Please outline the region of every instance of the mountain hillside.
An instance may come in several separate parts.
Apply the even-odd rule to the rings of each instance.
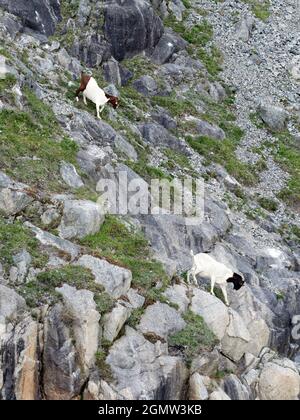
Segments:
[[[298,320],[300,313],[300,101],[300,10],[298,1],[256,0],[0,0],[0,400],[185,400],[297,400],[300,396],[300,341]],[[204,218],[201,223],[187,225],[185,215],[145,214],[105,214],[98,181],[109,180],[123,195],[128,188],[119,178],[120,173],[143,186],[142,200],[149,197],[152,179],[171,181],[189,178],[204,182]],[[245,278],[245,285],[237,291],[229,283],[227,289],[230,305],[226,307],[220,288],[215,287],[216,296],[210,295],[210,281],[198,275],[198,285],[187,283],[187,272],[192,266],[191,251],[208,253]],[[107,94],[118,97],[121,105],[115,109],[107,104],[98,120],[93,102],[75,101],[81,73],[92,75]]]

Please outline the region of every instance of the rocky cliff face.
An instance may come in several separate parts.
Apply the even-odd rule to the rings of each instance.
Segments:
[[[11,2],[0,0],[0,121],[0,399],[103,399],[294,400],[300,398],[299,343],[295,316],[300,314],[299,239],[299,66],[300,48],[297,38],[300,15],[296,2],[287,6],[280,1],[203,1],[128,0],[124,1],[56,0]],[[102,204],[98,202],[97,183],[101,178],[117,182],[120,171],[144,183],[146,196],[151,178],[169,179],[187,176],[205,180],[205,218],[201,224],[186,226],[184,216],[147,215],[104,216]],[[243,273],[247,284],[237,292],[228,287],[230,307],[225,306],[217,290],[217,297],[209,295],[208,280],[200,277],[198,287],[186,284],[185,272],[191,265],[190,250],[209,253],[235,271]],[[107,106],[100,121],[95,118],[95,108],[74,100],[80,72],[89,69],[102,87],[122,100],[117,111]]]

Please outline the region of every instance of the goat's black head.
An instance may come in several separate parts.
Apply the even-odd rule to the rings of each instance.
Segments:
[[[234,285],[234,290],[238,290],[243,286],[245,282],[242,276],[236,273],[234,273],[233,276],[227,279],[227,283],[233,283]]]

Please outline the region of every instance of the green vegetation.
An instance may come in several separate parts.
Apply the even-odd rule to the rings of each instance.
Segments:
[[[133,310],[127,322],[127,323],[130,327],[135,328],[139,323],[141,318],[144,313],[145,309],[143,308],[137,308]]]
[[[42,304],[56,303],[59,298],[59,294],[55,290],[55,288],[60,287],[64,284],[67,284],[78,289],[84,289],[89,290],[94,293],[94,299],[96,303],[97,309],[100,313],[109,312],[114,305],[112,298],[105,292],[102,285],[97,284],[91,271],[85,268],[78,266],[67,265],[67,266],[60,268],[46,271],[39,273],[35,279],[21,286],[19,292],[26,300],[29,307],[36,307]]]
[[[258,202],[264,209],[269,211],[274,212],[278,209],[278,203],[274,200],[270,198],[264,197],[260,197],[258,200]]]
[[[171,171],[177,168],[181,170],[184,170],[186,174],[190,175],[196,178],[198,177],[198,175],[194,170],[189,159],[188,160],[187,156],[179,152],[175,151],[171,149],[165,149],[164,152],[168,160],[162,164],[166,169]]]
[[[189,43],[188,50],[191,56],[200,59],[205,66],[210,74],[215,77],[222,69],[223,58],[221,53],[216,46],[212,45],[208,47],[208,43],[212,40],[213,34],[212,26],[205,19],[200,23],[188,28],[185,24],[183,19],[182,23],[177,21],[174,16],[170,16],[164,21],[165,25],[170,27],[177,32]],[[185,15],[186,17],[189,12],[187,11]]]
[[[169,339],[169,345],[172,346],[179,347],[182,351],[187,364],[190,364],[193,358],[201,352],[207,350],[211,350],[218,342],[216,337],[209,329],[201,316],[195,314],[191,311],[187,311],[183,316],[183,317],[187,324],[185,328],[173,335]]]
[[[231,139],[226,139],[222,141],[203,136],[204,137],[193,138],[189,137],[187,140],[191,147],[201,155],[204,156],[207,164],[214,162],[218,163],[224,166],[228,172],[240,182],[246,185],[254,185],[257,181],[257,177],[250,165],[239,161],[235,154],[236,142]]]
[[[293,137],[288,133],[284,133],[280,135],[277,135],[279,139],[279,143],[277,149],[274,153],[274,157],[277,162],[291,175],[287,182],[287,186],[279,193],[278,197],[284,200],[288,204],[295,208],[299,208],[300,200],[300,155],[299,150]]]
[[[189,99],[184,99],[176,97],[174,94],[170,96],[156,96],[150,99],[153,106],[156,105],[160,106],[166,109],[175,117],[179,117],[185,114],[192,115],[199,115],[193,102],[193,100]]]
[[[6,91],[10,92],[10,91],[16,82],[16,79],[14,75],[9,74],[4,78],[0,78],[0,93],[1,93],[6,90]]]
[[[212,76],[216,76],[222,71],[223,57],[222,53],[221,52],[217,47],[213,45],[209,50],[209,52],[205,49],[200,49],[196,50],[195,54],[205,66],[207,70]]]
[[[48,259],[44,256],[39,248],[39,244],[30,230],[27,228],[19,221],[9,222],[4,218],[0,216],[0,261],[5,268],[11,266],[13,263],[13,256],[22,250],[22,249],[26,249],[31,255],[34,267],[42,268]]]
[[[278,291],[276,294],[276,297],[277,301],[281,301],[285,299],[285,296],[283,292],[282,291]]]
[[[100,376],[105,380],[109,382],[113,382],[113,377],[110,365],[106,362],[108,352],[109,351],[101,349],[103,350],[98,350],[95,355],[96,361],[96,366],[98,367]]]
[[[300,227],[296,225],[290,224],[282,224],[280,228],[278,229],[278,233],[284,238],[289,241],[293,241],[297,243],[298,244],[300,244]]]
[[[257,112],[251,112],[249,116],[250,121],[258,128],[262,129],[266,128],[265,124],[264,123],[260,117]]]
[[[270,14],[270,5],[271,5],[269,0],[242,0],[246,3],[248,3],[251,7],[253,13],[257,18],[262,20],[265,21],[269,18]]]
[[[141,233],[136,232],[123,224],[116,216],[107,216],[105,221],[100,230],[97,234],[88,236],[80,243],[98,252],[103,256],[105,256],[131,270],[133,275],[132,285],[140,290],[146,297],[148,291],[154,287],[160,281],[166,288],[168,279],[163,269],[163,265],[153,259],[150,250],[148,242]],[[160,294],[163,289],[156,289]]]
[[[130,70],[134,75],[135,80],[143,75],[149,74],[153,74],[157,67],[149,58],[141,55],[138,55],[134,57],[133,58],[124,60],[122,63],[126,69]]]
[[[78,150],[76,143],[65,137],[60,128],[51,109],[41,101],[29,90],[25,90],[28,112],[18,112],[6,109],[0,111],[0,167],[9,175],[15,179],[31,185],[31,186],[56,192],[63,191],[66,187],[62,181],[59,172],[60,162],[63,160],[76,164],[76,154]]]
[[[150,166],[144,160],[140,159],[139,160],[135,162],[129,161],[126,162],[127,165],[144,179],[147,181],[151,181],[151,179],[165,179],[172,180],[172,177],[165,172],[161,169],[156,167]]]

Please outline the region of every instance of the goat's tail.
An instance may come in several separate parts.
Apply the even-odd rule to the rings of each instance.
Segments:
[[[190,254],[193,258],[194,257],[194,253],[193,250],[190,250]]]

